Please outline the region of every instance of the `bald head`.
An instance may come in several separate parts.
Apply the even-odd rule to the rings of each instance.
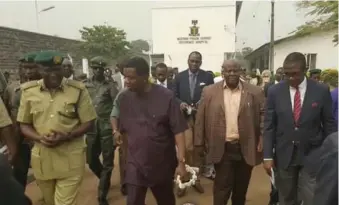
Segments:
[[[241,72],[241,67],[239,62],[233,59],[231,60],[225,60],[222,66],[222,74],[225,80],[228,87],[232,89],[236,88],[238,86]]]
[[[224,71],[225,66],[226,67],[233,67],[240,70],[241,68],[241,67],[240,63],[236,60],[234,59],[230,59],[232,60],[226,60],[224,61],[222,67]]]

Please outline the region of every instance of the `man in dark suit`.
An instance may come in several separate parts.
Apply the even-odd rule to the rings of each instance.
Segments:
[[[271,171],[276,166],[277,178],[276,182],[279,193],[279,203],[285,205],[297,205],[302,200],[305,205],[312,204],[313,192],[315,184],[315,176],[311,174],[304,169],[304,159],[309,153],[321,144],[325,136],[337,131],[336,125],[331,110],[331,98],[330,93],[327,87],[306,78],[305,74],[307,70],[305,56],[301,53],[293,52],[284,59],[283,67],[286,80],[269,88],[267,98],[264,125],[264,167],[268,174],[272,174]]]
[[[163,63],[160,63],[156,65],[155,70],[156,84],[160,85],[169,89],[173,91],[176,89],[174,87],[175,85],[174,81],[169,78],[168,79],[169,73],[168,73],[169,71],[167,65]]]
[[[268,88],[272,86],[273,85],[277,84],[282,81],[283,77],[283,68],[281,67],[279,67],[276,71],[274,78],[271,82],[267,83],[264,87],[264,93],[266,98],[267,98],[267,94]],[[274,185],[272,183],[271,188],[271,189],[269,205],[274,205],[278,204],[279,200],[278,191]]]
[[[314,193],[313,204],[311,205],[333,205],[338,204],[338,132],[336,132],[327,137],[319,150],[319,155],[311,159],[318,162],[317,164],[313,164],[315,169],[317,170],[316,181],[316,185]]]
[[[186,153],[186,163],[193,166],[193,144],[194,122],[195,114],[194,110],[197,108],[197,104],[200,100],[202,91],[204,87],[209,85],[214,84],[213,76],[209,73],[199,68],[201,67],[202,61],[202,56],[199,52],[195,51],[190,53],[188,59],[188,69],[179,73],[175,78],[175,90],[176,96],[179,100],[181,109],[186,115],[189,128],[185,131]],[[194,187],[199,193],[205,192],[198,179]],[[184,195],[186,191],[185,189],[178,189],[177,195],[180,197]]]

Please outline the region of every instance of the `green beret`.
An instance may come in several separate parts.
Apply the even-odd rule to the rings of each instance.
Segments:
[[[103,67],[107,66],[107,62],[106,61],[103,57],[99,56],[95,57],[90,60],[90,67]]]
[[[19,62],[28,63],[33,63],[36,61],[34,61],[36,56],[37,56],[38,53],[36,52],[30,52],[32,53],[28,53],[23,56],[19,59]]]
[[[313,69],[309,70],[309,72],[311,75],[314,74],[319,74],[323,71],[320,69]]]
[[[64,54],[57,51],[41,51],[43,52],[39,52],[34,59],[35,63],[40,64],[46,66],[54,66],[61,65],[65,56]]]

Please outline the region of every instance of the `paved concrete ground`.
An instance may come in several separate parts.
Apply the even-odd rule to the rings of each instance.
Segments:
[[[253,171],[248,193],[247,198],[247,205],[266,205],[268,204],[270,188],[268,176],[264,172],[262,166],[257,166]],[[94,175],[87,169],[84,181],[82,185],[79,197],[79,205],[97,205],[96,199],[97,193],[97,187],[98,181]],[[205,194],[200,194],[196,193],[193,189],[189,189],[186,196],[177,200],[178,205],[184,204],[186,202],[192,202],[199,205],[208,205],[212,204],[212,181],[206,179],[202,179],[202,182],[205,188]],[[109,195],[109,201],[111,205],[125,205],[125,198],[120,194],[119,189],[119,173],[117,168],[115,168],[113,172],[112,179],[112,184],[111,189]],[[35,205],[42,205],[40,201],[41,197],[40,192],[34,181],[27,186],[27,194],[33,201]],[[156,205],[155,201],[150,191],[147,195],[146,204],[149,205]],[[117,160],[115,160],[116,167],[118,166]]]

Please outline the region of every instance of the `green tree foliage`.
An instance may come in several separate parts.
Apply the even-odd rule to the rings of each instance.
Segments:
[[[129,43],[126,39],[126,34],[123,30],[107,25],[96,25],[90,28],[88,27],[84,27],[80,30],[81,36],[83,41],[80,46],[85,56],[89,57],[98,56],[102,56],[108,59],[114,59],[126,54],[128,50]]]
[[[250,47],[246,47],[242,48],[242,53],[241,51],[242,55],[242,56],[246,56],[252,52],[254,50]]]
[[[217,77],[221,76],[221,73],[219,72],[214,72],[215,77]]]
[[[130,42],[130,47],[133,51],[141,53],[144,51],[147,51],[145,52],[149,51],[149,45],[147,41],[140,39],[136,40]]]
[[[322,71],[321,76],[321,80],[325,83],[329,85],[329,86],[333,88],[338,87],[338,70],[336,69],[326,69]]]
[[[306,24],[298,27],[295,33],[298,36],[308,35],[309,34],[320,31],[324,31],[337,30],[338,28],[338,1],[306,1],[304,0],[297,3],[298,10],[299,9],[307,9],[309,12],[305,15],[314,17],[313,21],[306,22]],[[338,43],[338,34],[334,34],[336,35],[333,38],[333,42]]]

